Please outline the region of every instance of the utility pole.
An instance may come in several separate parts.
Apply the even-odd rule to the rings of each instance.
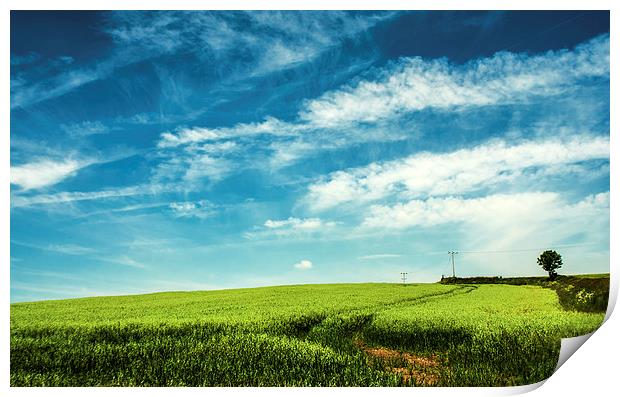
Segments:
[[[403,283],[403,285],[405,285],[407,276],[408,273],[406,272],[402,272],[400,273],[401,275],[401,279]]]
[[[456,251],[449,251],[448,253],[451,257],[452,266],[453,274],[453,278],[455,278],[455,268],[454,255],[459,253]]]

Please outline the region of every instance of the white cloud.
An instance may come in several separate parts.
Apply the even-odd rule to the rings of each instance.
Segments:
[[[285,220],[267,220],[264,225],[267,229],[281,229],[306,230],[308,231],[315,230],[327,227],[331,227],[335,226],[335,222],[331,221],[326,222],[318,218],[310,218],[302,219],[290,217]]]
[[[98,259],[102,261],[121,265],[140,269],[144,269],[148,267],[146,265],[131,258],[125,255],[121,255],[121,256],[110,258],[100,258]]]
[[[196,217],[194,218],[204,219],[211,216],[215,214],[215,206],[208,201],[205,200],[201,200],[196,202],[173,202],[169,204],[169,208],[173,211],[174,215],[179,218],[189,218]]]
[[[227,141],[223,142],[211,143],[195,146],[190,149],[198,152],[202,152],[206,153],[215,154],[229,153],[238,149],[239,145],[235,142],[231,141]]]
[[[152,184],[145,184],[114,189],[86,192],[61,192],[53,194],[42,194],[30,196],[25,196],[15,195],[11,197],[11,207],[17,208],[20,207],[27,207],[37,205],[46,205],[68,203],[78,201],[108,199],[112,199],[122,197],[144,195],[153,195],[168,192],[178,191],[180,187],[172,185]]]
[[[125,150],[121,150],[115,153],[107,153],[106,158],[88,158],[74,151],[69,153],[64,153],[58,150],[51,149],[45,145],[25,140],[21,140],[17,139],[16,147],[25,152],[34,152],[38,155],[27,155],[29,161],[19,165],[12,165],[10,169],[10,180],[12,185],[20,186],[22,192],[34,189],[38,189],[54,185],[76,174],[78,171],[91,165],[109,163],[134,155],[135,151]],[[45,155],[41,156],[42,151]]]
[[[373,81],[366,80],[325,94],[316,100],[309,101],[300,113],[300,120],[319,127],[336,127],[351,123],[374,122],[406,112],[417,111],[427,108],[437,108],[441,109],[470,106],[482,106],[503,103],[512,103],[536,95],[556,95],[571,87],[579,79],[591,77],[604,77],[609,75],[609,36],[603,35],[577,46],[573,51],[551,51],[535,56],[502,52],[490,57],[471,61],[462,66],[454,65],[444,59],[427,61],[419,57],[406,59],[384,70],[380,78]]]
[[[529,172],[536,172],[564,174],[570,173],[573,168],[564,166],[584,161],[609,158],[609,141],[607,137],[593,136],[576,136],[566,140],[552,139],[536,141],[525,141],[511,146],[503,141],[495,141],[473,148],[463,149],[447,153],[419,153],[406,158],[382,163],[374,163],[364,167],[334,172],[327,177],[309,186],[305,202],[313,210],[323,210],[348,202],[369,202],[397,194],[411,197],[461,194],[515,179]]]
[[[250,239],[254,239],[258,237],[264,237],[269,238],[273,236],[298,237],[304,238],[320,234],[330,233],[338,224],[333,221],[326,221],[319,218],[301,218],[289,217],[288,219],[278,220],[266,220],[262,227],[255,227],[255,230],[244,233],[244,237]]]
[[[207,62],[215,59],[226,66],[225,71],[229,74],[234,71],[247,75],[261,75],[293,67],[301,62],[311,61],[326,50],[392,16],[395,13],[379,13],[356,15],[341,11],[315,12],[284,11],[218,12],[176,12],[168,11],[163,13],[154,12],[125,14],[116,12],[111,19],[114,23],[108,31],[118,45],[145,53],[173,53],[180,50],[191,51]],[[243,51],[244,57],[239,60],[238,51]]]
[[[37,161],[16,166],[11,166],[10,175],[11,184],[17,185],[24,190],[36,189],[56,184],[65,179],[75,174],[79,169],[91,164],[93,162],[80,161],[71,159],[62,161],[58,161],[49,159],[43,159]]]
[[[190,183],[198,181],[206,177],[212,182],[221,180],[225,176],[230,173],[233,166],[228,159],[221,157],[217,157],[207,154],[200,155],[187,157],[186,169],[184,171],[183,179]]]
[[[577,46],[574,50],[551,51],[536,55],[501,52],[491,57],[474,60],[462,65],[453,64],[445,60],[403,59],[378,71],[376,79],[362,81],[333,90],[303,104],[294,120],[284,121],[268,116],[263,121],[216,128],[191,127],[162,133],[157,147],[164,149],[206,142],[213,144],[217,142],[248,138],[263,134],[271,136],[270,155],[265,163],[274,169],[287,166],[320,150],[338,149],[358,142],[397,140],[415,131],[408,131],[404,135],[401,127],[393,128],[401,116],[425,109],[450,110],[527,101],[533,98],[563,94],[579,85],[579,80],[595,77],[606,78],[609,74],[609,36],[603,35]],[[221,157],[217,165],[227,170],[207,177],[219,178],[247,164],[237,161],[223,165],[228,154],[220,150]],[[198,169],[213,169],[215,164],[198,165]],[[206,158],[213,164],[213,155]],[[340,183],[347,183],[345,175]],[[336,184],[335,189],[344,187]],[[246,144],[246,150],[252,145]]]
[[[105,62],[94,68],[90,69],[76,69],[61,73],[47,80],[42,81],[33,79],[32,84],[26,84],[25,82],[11,91],[11,101],[10,105],[11,109],[28,106],[43,101],[63,95],[86,84],[103,78],[107,76],[112,72],[113,68],[111,62]]]
[[[53,244],[46,247],[47,250],[65,254],[70,255],[82,255],[92,253],[96,251],[91,248],[85,247],[75,244]]]
[[[305,270],[311,269],[313,267],[313,263],[311,261],[307,260],[301,260],[300,262],[296,263],[293,265],[296,269]]]
[[[267,47],[265,53],[261,56],[256,69],[252,74],[263,74],[267,72],[286,68],[294,66],[315,58],[319,53],[318,48],[307,47],[306,45],[292,46],[282,41],[276,39]]]
[[[11,244],[16,244],[21,246],[39,250],[50,251],[70,255],[82,255],[89,254],[95,252],[94,249],[75,244],[70,243],[66,244],[58,244],[40,245],[21,241],[17,240],[11,240]]]
[[[98,121],[84,121],[84,122],[68,125],[63,124],[59,127],[64,131],[70,136],[76,138],[84,137],[94,135],[101,134],[105,134],[109,132],[109,130],[102,122]]]
[[[116,213],[124,213],[158,208],[170,206],[168,202],[157,202],[155,203],[147,203],[128,205],[120,207],[93,211],[84,213],[76,217],[85,218],[91,217],[96,215]]]
[[[268,117],[264,121],[255,123],[241,123],[232,127],[208,128],[201,128],[197,127],[180,129],[174,133],[168,132],[163,132],[157,147],[163,148],[172,147],[192,143],[207,141],[214,141],[262,134],[279,135],[294,135],[302,126],[286,123],[272,117]]]
[[[269,159],[269,165],[274,168],[280,168],[292,164],[300,158],[304,157],[309,153],[311,153],[317,150],[328,149],[325,145],[320,144],[317,139],[312,142],[300,139],[293,140],[281,141],[282,142],[275,141],[270,144],[270,148],[272,153]]]
[[[600,218],[600,214],[607,214],[609,206],[609,192],[589,196],[574,204],[566,203],[558,193],[542,192],[502,194],[466,199],[458,197],[431,198],[424,200],[414,200],[393,205],[372,205],[361,226],[372,228],[391,229],[403,229],[413,227],[429,227],[446,224],[466,224],[475,225],[501,233],[497,238],[501,238],[501,234],[519,232],[522,226],[528,231],[533,226],[539,226],[552,221],[580,217],[584,219]]]
[[[154,179],[160,181],[168,181],[176,183],[181,179],[185,186],[189,188],[195,184],[200,184],[205,179],[211,182],[216,182],[222,179],[230,173],[238,166],[230,157],[239,150],[241,146],[235,142],[231,141],[222,141],[224,142],[195,143],[191,143],[180,152],[167,153],[163,154],[167,159],[159,163],[154,174]]]

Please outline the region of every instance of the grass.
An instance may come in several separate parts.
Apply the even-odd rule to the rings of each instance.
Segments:
[[[555,291],[538,286],[413,284],[405,286],[393,284],[335,284],[289,286],[202,292],[177,292],[11,304],[11,386],[385,386],[430,385],[461,386],[526,384],[540,381],[551,375],[558,359],[560,338],[591,332],[602,323],[603,314],[563,310]]]
[[[511,278],[491,277],[447,278],[442,279],[441,283],[446,285],[455,284],[498,284],[521,285],[535,285],[552,289],[557,293],[560,303],[564,309],[586,312],[605,312],[608,306],[609,290],[609,273],[601,273],[603,274],[563,275],[559,275],[554,281],[550,281],[548,277],[515,277]]]

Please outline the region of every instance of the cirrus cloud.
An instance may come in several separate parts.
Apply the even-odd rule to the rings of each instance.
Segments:
[[[413,200],[392,205],[372,205],[361,226],[371,228],[392,229],[396,230],[414,227],[430,227],[447,224],[465,224],[482,226],[485,230],[503,231],[519,230],[521,224],[525,229],[535,225],[547,225],[553,222],[570,222],[576,219],[586,220],[599,219],[605,220],[609,210],[609,191],[588,196],[575,203],[569,203],[557,192],[528,192],[527,193],[499,194],[473,198],[452,197],[432,198],[424,200]]]
[[[169,208],[173,211],[175,217],[182,218],[195,218],[204,219],[211,216],[215,214],[215,206],[211,203],[205,200],[201,200],[196,202],[173,202],[169,204]]]
[[[73,175],[80,169],[93,163],[89,161],[82,161],[71,159],[59,161],[48,159],[42,159],[28,163],[11,167],[10,178],[11,183],[20,187],[24,190],[38,189],[59,183],[61,181]]]
[[[318,218],[310,218],[302,219],[291,217],[285,220],[267,220],[264,225],[267,229],[290,229],[303,231],[304,230],[308,231],[315,230],[328,227],[332,227],[336,225],[336,223],[332,221],[324,221]]]
[[[512,145],[502,140],[497,140],[472,148],[468,148],[446,153],[433,153],[423,152],[401,159],[380,163],[373,163],[368,166],[335,172],[309,186],[307,196],[303,199],[309,208],[316,211],[322,211],[346,203],[362,203],[374,201],[398,194],[410,197],[462,194],[501,183],[511,181],[528,173],[538,171],[538,175],[570,173],[573,168],[565,166],[593,160],[605,160],[609,158],[609,137],[582,135],[565,140],[555,139],[525,141]]]
[[[473,60],[461,66],[452,64],[446,60],[426,60],[419,57],[406,58],[383,70],[376,80],[366,80],[326,93],[318,99],[308,101],[300,114],[301,120],[322,127],[336,127],[352,123],[371,123],[406,112],[418,111],[427,108],[445,109],[458,107],[479,106],[516,102],[534,96],[556,95],[570,88],[573,83],[583,78],[598,77],[609,77],[609,35],[602,35],[578,46],[572,51],[567,50],[551,51],[533,56],[523,53],[500,52],[491,57]]]

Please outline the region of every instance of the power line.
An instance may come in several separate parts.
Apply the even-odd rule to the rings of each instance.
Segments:
[[[404,286],[406,283],[407,274],[409,273],[406,272],[402,272],[400,273],[401,275],[401,279],[403,283]]]
[[[475,254],[498,253],[526,252],[530,251],[547,250],[563,248],[570,248],[588,246],[600,244],[592,242],[591,243],[573,244],[563,244],[544,247],[532,248],[517,249],[495,250],[459,250],[458,253],[463,254]],[[445,255],[446,251],[427,251],[429,252],[402,253],[397,256],[410,258],[415,257],[420,257],[436,255]]]

